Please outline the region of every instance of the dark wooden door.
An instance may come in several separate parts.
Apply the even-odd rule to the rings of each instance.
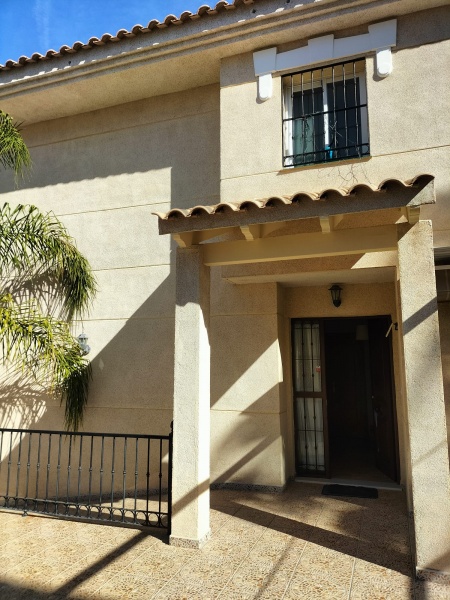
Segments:
[[[353,331],[349,333],[325,333],[328,413],[330,438],[331,447],[334,442],[342,444],[343,438],[367,440],[367,410],[365,394],[364,365],[364,355]]]
[[[396,433],[396,421],[394,401],[394,393],[392,373],[392,358],[391,333],[386,337],[390,324],[390,318],[379,317],[368,320],[369,331],[370,363],[373,415],[376,449],[376,465],[382,472],[395,481],[398,481],[398,459]]]

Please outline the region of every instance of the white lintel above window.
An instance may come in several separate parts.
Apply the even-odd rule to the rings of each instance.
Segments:
[[[369,25],[368,33],[344,38],[335,39],[333,34],[311,39],[306,46],[294,50],[278,53],[276,47],[258,51],[253,53],[255,75],[258,79],[258,97],[260,101],[265,101],[272,97],[272,73],[301,68],[335,59],[342,59],[360,55],[368,52],[375,51],[376,59],[376,71],[378,76],[384,78],[391,73],[393,68],[392,63],[391,48],[396,45],[396,39],[397,19]]]

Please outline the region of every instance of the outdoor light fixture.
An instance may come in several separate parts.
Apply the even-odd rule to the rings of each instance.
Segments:
[[[88,338],[87,334],[83,332],[76,338],[80,347],[81,353],[83,356],[87,355],[90,351],[91,349],[89,345],[87,344]]]
[[[337,284],[333,284],[329,290],[331,294],[332,300],[332,301],[335,307],[339,307],[341,304],[341,294],[342,288]]]

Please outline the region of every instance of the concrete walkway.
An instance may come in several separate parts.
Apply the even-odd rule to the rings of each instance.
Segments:
[[[320,484],[292,483],[284,494],[275,494],[224,490],[212,492],[212,539],[201,551],[169,547],[166,539],[132,529],[101,525],[69,522],[55,519],[0,512],[0,600],[82,599],[91,598],[99,600],[138,599],[218,599],[225,600],[261,599],[279,600],[303,599],[437,600],[450,598],[450,589],[443,584],[414,581],[405,500],[401,492],[381,491],[378,500],[322,497]]]

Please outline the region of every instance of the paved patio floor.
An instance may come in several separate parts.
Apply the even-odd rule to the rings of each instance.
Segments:
[[[332,498],[321,495],[321,485],[293,482],[283,494],[222,490],[212,492],[212,538],[201,551],[168,546],[166,538],[146,534],[139,530],[102,525],[69,522],[55,519],[0,512],[0,600],[86,599],[106,600],[131,599],[219,599],[223,600],[244,599],[333,599],[434,600],[450,598],[450,588],[438,583],[416,582],[413,577],[407,512],[403,493],[381,490],[379,499]]]

